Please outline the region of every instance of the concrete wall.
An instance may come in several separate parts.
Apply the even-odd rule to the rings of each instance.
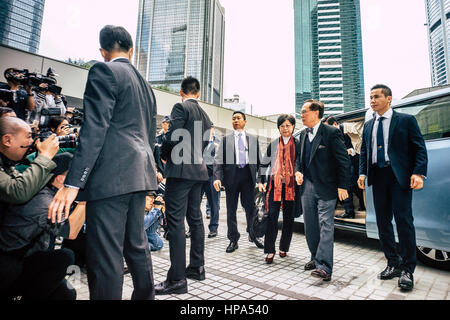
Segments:
[[[58,85],[62,87],[62,93],[68,98],[69,106],[81,108],[83,95],[88,74],[88,70],[77,66],[53,59],[12,48],[0,45],[0,61],[1,81],[6,81],[3,77],[3,71],[9,67],[14,67],[18,69],[27,69],[32,72],[46,73],[48,68],[51,67],[59,74],[58,81]],[[277,123],[249,115],[246,115],[247,119],[247,124],[246,129],[259,136],[263,149],[271,138],[279,135],[276,124]],[[209,116],[217,129],[219,135],[223,135],[228,130],[232,130],[231,122],[233,110],[202,102],[199,103]],[[158,126],[163,116],[169,115],[174,104],[181,101],[180,96],[156,89],[153,89],[156,97],[158,113]]]

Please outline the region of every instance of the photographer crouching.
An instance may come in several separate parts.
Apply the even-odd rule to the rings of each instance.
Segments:
[[[27,170],[21,173],[16,170],[15,166],[19,161],[23,159],[29,147],[33,146],[33,140],[30,126],[21,119],[12,117],[0,118],[0,225],[2,225],[2,218],[8,206],[14,204],[24,204],[33,198],[48,182],[52,176],[51,170],[55,169],[56,165],[51,159],[55,156],[59,148],[59,142],[54,134],[44,141],[36,141],[35,147],[39,151],[39,155]],[[0,250],[0,296],[11,284],[13,279],[22,272],[22,263],[19,259],[4,255]]]
[[[8,107],[14,110],[17,117],[23,120],[26,120],[30,111],[34,110],[35,106],[34,95],[32,90],[32,86],[28,83],[22,85],[20,80],[24,75],[17,71],[13,68],[9,68],[4,71],[4,76],[8,84],[0,86],[0,107]]]
[[[53,176],[47,185],[27,203],[20,205],[10,205],[4,214],[3,221],[0,227],[0,248],[4,253],[21,261],[23,265],[22,271],[12,283],[2,298],[10,299],[21,295],[21,300],[36,300],[40,299],[59,300],[76,300],[76,292],[65,279],[67,268],[74,263],[74,255],[72,251],[67,249],[54,250],[55,238],[59,236],[70,239],[75,239],[84,223],[85,217],[85,204],[81,203],[72,209],[68,219],[59,224],[53,224],[47,218],[48,208],[56,192],[64,186],[64,182],[72,157],[71,153],[64,153],[55,156],[53,160],[57,165],[53,172]]]

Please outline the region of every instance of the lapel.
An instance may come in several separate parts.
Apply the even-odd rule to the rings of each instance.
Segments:
[[[307,130],[302,130],[300,134],[299,140],[300,146],[300,151],[299,149],[300,157],[300,161],[301,167],[303,164],[303,154],[305,145],[306,131]]]
[[[319,145],[322,140],[322,134],[324,129],[323,128],[324,124],[322,122],[319,126],[318,131],[313,141],[311,152],[310,160],[309,164],[311,164],[311,162]]]
[[[393,115],[392,116],[389,130],[388,145],[388,151],[389,151],[393,135],[393,133],[398,122],[398,116],[397,112],[393,111]]]
[[[232,151],[234,152],[230,153],[234,156],[233,157],[232,159],[227,159],[231,156],[228,154],[226,155],[226,159],[225,160],[227,164],[233,163],[231,164],[236,164],[236,156],[235,143],[235,139],[234,132],[228,136],[226,140],[225,147],[227,151],[233,150]],[[232,162],[229,162],[229,160],[232,160]]]

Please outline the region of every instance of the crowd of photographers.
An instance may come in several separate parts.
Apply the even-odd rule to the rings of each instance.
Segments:
[[[78,202],[73,205],[68,219],[56,224],[48,220],[48,208],[56,192],[64,186],[64,181],[77,145],[78,133],[83,117],[82,111],[67,106],[67,102],[56,83],[57,74],[50,68],[46,75],[38,74],[12,68],[8,68],[4,73],[7,84],[0,83],[0,290],[0,300],[11,299],[64,299],[71,300],[76,299],[76,292],[67,281],[67,267],[75,264],[83,268],[86,244],[85,227],[85,202]],[[164,213],[165,209],[164,202],[165,181],[163,174],[165,164],[161,162],[157,167],[159,187],[158,191],[149,193],[146,198],[145,215],[145,227],[149,242],[149,246],[152,251],[160,250],[163,246],[163,240],[159,233],[166,230]],[[157,138],[158,142],[167,130],[164,125]],[[156,143],[155,152],[159,152],[160,144]],[[64,237],[62,244],[57,240]],[[169,123],[166,118],[162,123]]]

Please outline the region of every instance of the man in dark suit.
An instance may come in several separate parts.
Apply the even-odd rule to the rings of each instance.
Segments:
[[[155,151],[155,159],[157,172],[158,176],[158,180],[163,180],[164,176],[165,177],[164,173],[165,169],[165,163],[166,162],[161,159],[161,151],[162,143],[164,136],[167,132],[169,127],[170,121],[170,117],[168,116],[164,116],[161,124],[162,128],[161,133],[156,136]]]
[[[303,175],[303,181],[301,193],[302,210],[304,215],[305,233],[308,246],[311,253],[311,261],[305,265],[305,270],[313,270],[311,275],[320,278],[324,281],[330,281],[333,269],[334,215],[335,206],[338,198],[342,201],[349,197],[347,190],[350,183],[350,162],[344,142],[343,135],[339,129],[331,126],[324,125],[320,120],[323,116],[325,106],[322,102],[314,100],[306,100],[301,111],[303,123],[307,129],[301,132],[299,140],[300,146],[296,166]]]
[[[167,160],[165,171],[166,181],[165,199],[171,267],[168,272],[166,280],[155,287],[156,294],[180,294],[188,291],[186,278],[201,280],[205,280],[204,257],[204,227],[200,208],[201,200],[201,191],[203,183],[209,179],[206,165],[202,155],[208,143],[209,133],[212,123],[208,116],[198,103],[200,95],[200,82],[191,76],[182,81],[180,93],[183,102],[175,104],[170,115],[170,127],[163,140],[162,149],[162,158]],[[184,219],[187,218],[191,233],[190,264],[186,269],[186,244]]]
[[[49,208],[49,219],[60,221],[64,209],[67,218],[71,204],[79,194],[79,200],[87,201],[86,209],[87,259],[88,281],[91,299],[121,299],[124,269],[123,260],[124,256],[133,279],[134,287],[132,299],[154,299],[154,289],[151,258],[146,234],[144,230],[144,216],[145,198],[147,191],[157,189],[153,149],[156,130],[156,104],[153,92],[147,82],[131,64],[130,60],[133,54],[133,45],[131,37],[123,27],[105,26],[100,33],[101,53],[106,63],[97,63],[90,69],[84,97],[84,120],[77,149],[65,181],[65,187],[59,190]]]
[[[360,160],[360,177],[357,184],[364,190],[366,178],[368,186],[373,186],[373,196],[380,243],[388,264],[385,270],[379,274],[379,279],[391,279],[399,276],[398,286],[404,290],[412,290],[414,285],[413,275],[416,264],[416,241],[412,210],[412,190],[420,190],[423,186],[423,178],[427,172],[427,152],[424,140],[415,117],[411,115],[396,112],[391,109],[392,91],[386,85],[376,85],[371,90],[371,107],[376,113],[375,117],[365,123],[363,133]],[[399,250],[397,253],[392,220],[393,216],[395,218],[399,242]]]
[[[256,181],[261,161],[261,156],[257,137],[248,133],[244,130],[246,123],[246,115],[238,110],[233,113],[232,122],[234,132],[224,137],[219,147],[214,165],[214,186],[217,192],[224,184],[226,195],[228,238],[230,242],[225,252],[230,253],[238,249],[238,242],[240,235],[238,231],[236,215],[239,194],[241,197],[241,203],[246,213],[247,227],[250,242],[254,242],[258,248],[265,248],[262,242],[253,235],[252,224],[255,211],[255,205],[254,192],[256,185]]]
[[[355,219],[355,214],[353,200],[353,193],[355,189],[359,175],[359,161],[357,162],[357,168],[358,174],[355,174],[355,169],[356,153],[353,147],[350,136],[344,132],[344,126],[338,123],[336,119],[332,116],[326,118],[326,124],[333,126],[339,129],[343,135],[345,144],[350,161],[351,165],[350,171],[351,177],[350,186],[348,190],[349,197],[342,202],[345,212],[336,218],[349,219]]]

